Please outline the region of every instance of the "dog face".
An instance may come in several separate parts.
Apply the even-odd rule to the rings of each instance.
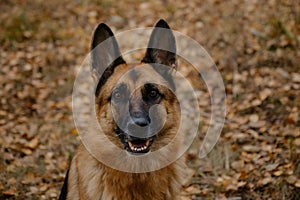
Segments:
[[[102,74],[98,82],[95,92],[97,117],[104,134],[116,145],[132,154],[138,155],[147,153],[150,151],[155,151],[170,143],[177,133],[180,119],[180,113],[179,104],[174,93],[175,91],[175,85],[172,76],[172,70],[176,67],[175,44],[175,40],[171,30],[165,21],[160,20],[157,24],[151,35],[147,50],[145,56],[140,64],[127,64],[122,57],[116,41],[111,30],[104,24],[100,24],[95,31],[92,44],[92,70],[98,74]]]

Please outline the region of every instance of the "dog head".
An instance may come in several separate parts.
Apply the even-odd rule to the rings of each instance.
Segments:
[[[174,35],[168,25],[164,20],[160,20],[156,25],[151,35],[147,50],[145,55],[140,64],[127,64],[124,60],[121,54],[116,40],[110,28],[104,24],[100,24],[95,31],[92,42],[92,69],[98,78],[97,86],[95,90],[96,106],[96,111],[98,120],[103,131],[112,142],[119,147],[133,154],[143,154],[151,151],[155,151],[170,143],[176,135],[180,120],[180,113],[179,104],[175,95],[175,85],[172,77],[172,73],[177,66],[176,59],[176,47]]]

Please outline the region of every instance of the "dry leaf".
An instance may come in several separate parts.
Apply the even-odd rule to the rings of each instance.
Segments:
[[[244,151],[249,152],[259,152],[260,150],[261,149],[257,146],[251,145],[244,145],[243,148]]]
[[[259,94],[260,100],[263,101],[272,94],[272,91],[270,89],[266,88],[262,90]]]
[[[298,180],[296,176],[290,176],[286,179],[289,184],[293,184]]]
[[[300,188],[300,180],[297,180],[294,185],[299,188]]]
[[[11,178],[7,181],[9,183],[7,184],[13,185],[17,182],[15,178],[13,177]]]
[[[196,186],[193,185],[188,187],[184,190],[187,192],[191,194],[198,194],[202,191]]]
[[[32,172],[28,172],[25,176],[22,181],[23,184],[30,184],[35,182],[35,176]]]
[[[279,165],[279,163],[275,163],[273,164],[269,164],[265,166],[265,169],[268,171],[272,171],[278,167]]]
[[[273,174],[276,176],[279,176],[283,174],[283,171],[277,170],[279,171],[275,171]]]
[[[265,177],[267,178],[260,179],[257,184],[260,185],[266,185],[274,181],[273,180],[271,177]]]
[[[259,118],[260,117],[256,114],[252,114],[252,116],[251,114],[249,118],[250,122],[254,123],[258,122]]]
[[[236,170],[239,171],[244,168],[245,164],[244,166],[244,161],[242,160],[237,160],[239,161],[235,161],[231,163],[231,167]]]
[[[3,191],[3,194],[7,196],[12,196],[16,195],[16,190],[17,192],[16,187],[12,187],[7,190]]]
[[[39,191],[44,192],[48,189],[48,185],[44,184],[42,184],[41,186],[40,184]]]
[[[24,154],[29,155],[33,154],[32,153],[32,150],[28,148],[22,148],[21,150]]]
[[[28,142],[27,146],[32,149],[35,149],[38,145],[39,141],[40,140],[36,137],[34,138],[29,142]]]
[[[300,74],[298,73],[292,73],[292,81],[295,82],[300,83]]]
[[[180,199],[183,200],[190,200],[190,198],[186,196],[181,196]]]

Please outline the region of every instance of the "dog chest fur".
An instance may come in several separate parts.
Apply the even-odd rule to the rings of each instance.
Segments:
[[[127,173],[115,170],[104,165],[91,156],[87,150],[81,145],[79,149],[80,152],[72,159],[74,159],[70,168],[70,174],[73,178],[69,180],[68,191],[75,191],[77,192],[68,193],[67,199],[73,200],[84,199],[114,200],[128,199],[136,200],[142,199],[169,200],[178,199],[179,197],[173,195],[180,191],[182,181],[181,178],[183,162],[179,160],[172,164],[162,169],[153,172],[145,173]]]

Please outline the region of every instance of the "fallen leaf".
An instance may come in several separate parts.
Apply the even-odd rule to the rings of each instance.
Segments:
[[[297,181],[297,177],[292,175],[293,176],[290,176],[286,179],[289,184],[293,184]]]
[[[249,152],[259,152],[260,150],[261,149],[257,146],[251,145],[244,145],[243,148],[244,151]]]
[[[189,187],[185,189],[185,191],[191,194],[198,194],[202,191],[196,186],[192,185],[193,186],[189,186]]]
[[[28,184],[36,182],[35,181],[35,176],[32,172],[28,172],[24,177],[22,181],[20,181],[24,184]]]
[[[293,143],[297,146],[300,146],[300,138],[296,138]]]
[[[265,126],[266,122],[264,121],[259,121],[255,122],[249,123],[249,127],[253,128],[257,128],[257,129],[262,127]]]
[[[268,88],[263,89],[260,93],[259,91],[259,94],[260,100],[263,101],[272,94],[272,91]]]
[[[39,141],[40,140],[36,137],[34,138],[29,142],[28,142],[27,146],[32,149],[35,149],[38,145]]]
[[[300,180],[297,180],[294,185],[296,185],[294,186],[300,188]]]
[[[16,187],[12,187],[7,190],[3,191],[3,194],[7,196],[15,196],[16,194]]]
[[[260,117],[256,114],[252,114],[251,116],[250,114],[249,121],[253,123],[254,123],[258,122],[259,118]]]
[[[231,163],[231,167],[236,170],[239,171],[244,168],[245,164],[244,166],[244,161],[242,160],[237,160],[239,161],[235,161]]]
[[[268,184],[274,181],[273,180],[271,177],[265,177],[267,178],[260,179],[257,184],[259,185],[263,185],[263,186]]]
[[[265,166],[265,169],[268,171],[272,171],[278,167],[279,165],[279,163],[275,163],[273,164],[269,164]]]
[[[7,182],[8,182],[8,184],[12,185],[16,183],[17,182],[15,178],[14,177],[10,178]]]
[[[300,83],[300,74],[298,73],[292,73],[292,81],[295,82]]]
[[[283,171],[277,170],[279,171],[275,171],[273,174],[276,176],[279,176],[283,174]]]
[[[29,155],[33,154],[32,153],[32,150],[28,148],[21,148],[21,150],[24,154]]]

